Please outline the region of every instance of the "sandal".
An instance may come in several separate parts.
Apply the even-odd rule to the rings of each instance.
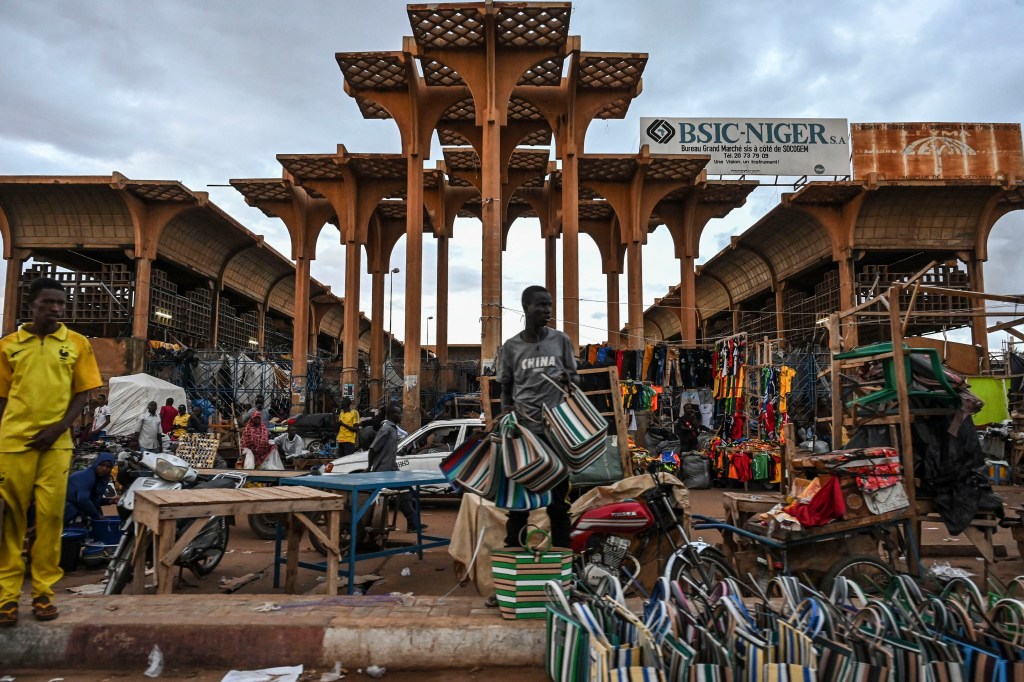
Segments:
[[[0,627],[10,627],[17,624],[18,616],[18,603],[15,601],[11,601],[4,604],[0,609]]]
[[[36,619],[40,621],[47,621],[56,619],[59,615],[59,612],[49,596],[41,596],[33,599],[32,604],[33,613]]]

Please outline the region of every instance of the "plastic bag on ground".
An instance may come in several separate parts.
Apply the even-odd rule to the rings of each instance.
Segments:
[[[154,678],[158,677],[162,674],[164,666],[164,661],[162,652],[158,645],[154,645],[148,657],[148,666],[143,674],[147,677]]]
[[[288,666],[246,671],[231,670],[222,678],[221,682],[297,682],[304,669],[302,665]]]

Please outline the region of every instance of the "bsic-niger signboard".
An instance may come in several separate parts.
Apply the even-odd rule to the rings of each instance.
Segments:
[[[712,158],[705,169],[709,175],[846,176],[850,173],[847,119],[653,118],[641,117],[641,143],[649,145],[651,153],[671,154],[707,155]]]
[[[1019,124],[997,123],[857,123],[851,124],[852,161],[855,179],[862,179],[873,172],[886,179],[1002,179],[1012,174],[1019,178],[1024,177],[1021,129]]]

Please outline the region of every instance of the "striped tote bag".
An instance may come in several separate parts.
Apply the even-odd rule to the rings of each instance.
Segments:
[[[505,476],[532,492],[539,493],[549,490],[566,478],[569,473],[568,467],[557,454],[551,451],[545,442],[528,429],[520,426],[514,412],[503,417],[500,425],[502,458]]]
[[[579,387],[572,385],[567,389],[546,374],[542,377],[557,387],[564,394],[564,400],[556,406],[543,406],[543,417],[545,432],[552,444],[561,451],[571,471],[578,472],[583,470],[603,454],[609,426],[607,421]]]
[[[501,477],[500,464],[500,443],[494,434],[483,433],[469,439],[442,461],[440,468],[444,476],[455,488],[469,491],[491,500],[497,492]]]

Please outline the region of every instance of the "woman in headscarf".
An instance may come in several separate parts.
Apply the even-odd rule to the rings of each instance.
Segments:
[[[77,472],[69,476],[66,497],[64,519],[65,525],[71,524],[77,517],[99,519],[104,516],[101,509],[116,460],[110,453],[102,453],[85,469]]]
[[[241,448],[250,450],[253,454],[254,469],[261,469],[275,446],[270,442],[268,426],[263,421],[259,411],[253,413],[243,429],[241,436]]]

